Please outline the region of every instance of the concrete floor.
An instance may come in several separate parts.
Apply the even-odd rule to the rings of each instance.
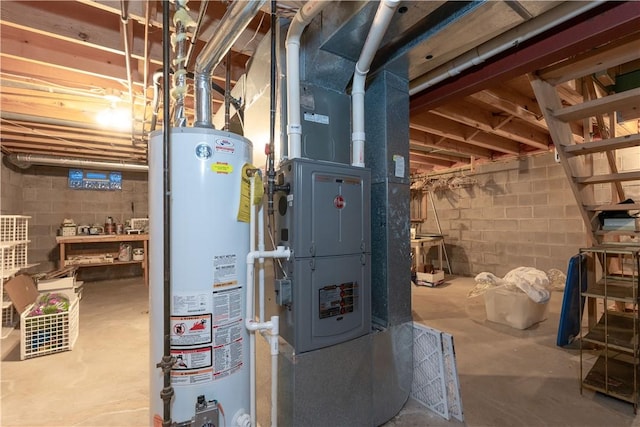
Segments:
[[[413,287],[414,320],[454,335],[465,422],[446,421],[410,400],[400,414],[385,424],[392,427],[445,426],[640,426],[640,416],[634,416],[632,405],[585,390],[581,396],[579,385],[579,351],[556,348],[555,343],[562,293],[554,292],[550,303],[548,319],[528,330],[522,331],[485,321],[482,307],[467,303],[466,294],[475,285],[470,278],[449,278],[448,283],[438,288]],[[2,340],[1,389],[1,426],[146,426],[148,419],[148,336],[147,291],[140,278],[114,281],[86,283],[80,308],[80,336],[73,350],[23,361],[19,361],[19,330]]]

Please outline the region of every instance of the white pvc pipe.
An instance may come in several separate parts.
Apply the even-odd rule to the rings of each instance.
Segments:
[[[259,276],[258,280],[259,286],[259,316],[258,321],[262,322],[265,316],[264,309],[265,302],[264,289],[265,274],[264,271],[264,258],[258,258],[259,268]],[[265,251],[264,234],[264,212],[262,209],[262,204],[258,208],[258,251]]]
[[[245,326],[249,332],[250,388],[250,422],[252,427],[256,427],[256,368],[255,331],[270,331],[271,333],[268,338],[271,350],[273,368],[274,346],[276,357],[278,353],[278,341],[279,328],[277,316],[272,317],[270,321],[264,322],[264,258],[289,258],[291,254],[290,249],[280,246],[271,251],[264,251],[264,220],[262,215],[258,215],[258,250],[255,250],[255,237],[256,209],[253,203],[255,195],[255,174],[251,178],[250,203],[250,251],[247,255],[246,260]],[[254,306],[255,290],[255,278],[254,265],[257,258],[260,263],[259,277],[260,283],[260,318],[255,322],[255,310]],[[277,392],[277,358],[276,360],[276,371],[272,373],[272,394],[274,387],[273,382],[275,376],[275,395],[272,395],[272,413],[278,409],[273,407],[274,399],[277,405]]]
[[[366,77],[372,61],[400,1],[398,0],[383,0],[380,3],[355,68],[352,87],[352,166],[361,167],[365,166],[364,160],[365,130],[364,102]]]
[[[279,333],[279,320],[278,316],[274,316],[270,319],[273,325],[269,339],[272,360],[271,373],[271,427],[277,427],[278,383],[278,363],[279,345],[278,341]]]
[[[288,152],[289,159],[292,159],[301,157],[301,136],[300,97],[300,66],[299,62],[300,40],[302,34],[304,30],[312,20],[329,2],[320,0],[321,1],[309,1],[302,6],[292,20],[288,30],[286,41],[287,99],[287,131],[289,147]]]
[[[584,2],[565,2],[540,16],[512,29],[445,64],[416,79],[419,82],[409,89],[409,94],[414,95],[446,79],[457,75],[471,67],[482,63],[488,59],[508,49],[518,45],[525,41],[602,4],[603,0]]]
[[[256,259],[263,258],[283,258],[288,259],[291,253],[289,249],[279,245],[276,250],[270,251],[253,251],[248,253],[246,260],[247,267],[246,280],[247,284],[246,303],[246,310],[245,327],[250,331],[250,398],[250,407],[251,425],[255,427],[256,415],[256,382],[255,359],[255,331],[269,330],[273,330],[275,326],[272,321],[262,322],[257,322],[254,320],[255,316],[253,298],[254,300],[254,281],[255,277],[254,270],[254,264]]]

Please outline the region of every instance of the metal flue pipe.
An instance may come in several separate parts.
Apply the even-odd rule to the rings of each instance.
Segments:
[[[211,93],[211,75],[214,69],[222,60],[238,38],[263,5],[266,0],[253,0],[251,1],[235,1],[229,6],[216,31],[196,60],[195,69],[195,121],[194,126],[212,128]]]

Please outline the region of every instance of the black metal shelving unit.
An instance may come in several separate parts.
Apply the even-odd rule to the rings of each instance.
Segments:
[[[580,249],[582,253],[586,253],[599,261],[602,271],[598,278],[594,270],[590,271],[587,290],[580,294],[588,300],[589,314],[588,325],[581,328],[580,366],[581,392],[585,388],[608,395],[633,404],[634,415],[637,411],[639,398],[640,360],[638,340],[640,328],[638,309],[640,290],[638,273],[640,269],[640,246],[612,244]],[[599,353],[596,361],[585,374],[584,357],[586,350],[584,343],[594,344]],[[609,305],[619,303],[616,311]],[[590,263],[595,269],[596,262]]]

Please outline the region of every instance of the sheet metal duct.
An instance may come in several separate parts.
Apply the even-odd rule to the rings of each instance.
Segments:
[[[9,162],[22,169],[26,169],[33,165],[40,165],[64,167],[77,167],[93,169],[103,169],[124,171],[146,173],[148,170],[148,166],[143,164],[137,164],[113,161],[98,161],[90,159],[72,158],[57,157],[44,155],[30,154],[14,154],[6,156]]]
[[[265,0],[247,1],[235,1],[229,6],[216,31],[196,60],[195,69],[195,127],[212,127],[211,96],[211,75],[213,71],[229,51],[237,39],[257,13],[265,2]]]

